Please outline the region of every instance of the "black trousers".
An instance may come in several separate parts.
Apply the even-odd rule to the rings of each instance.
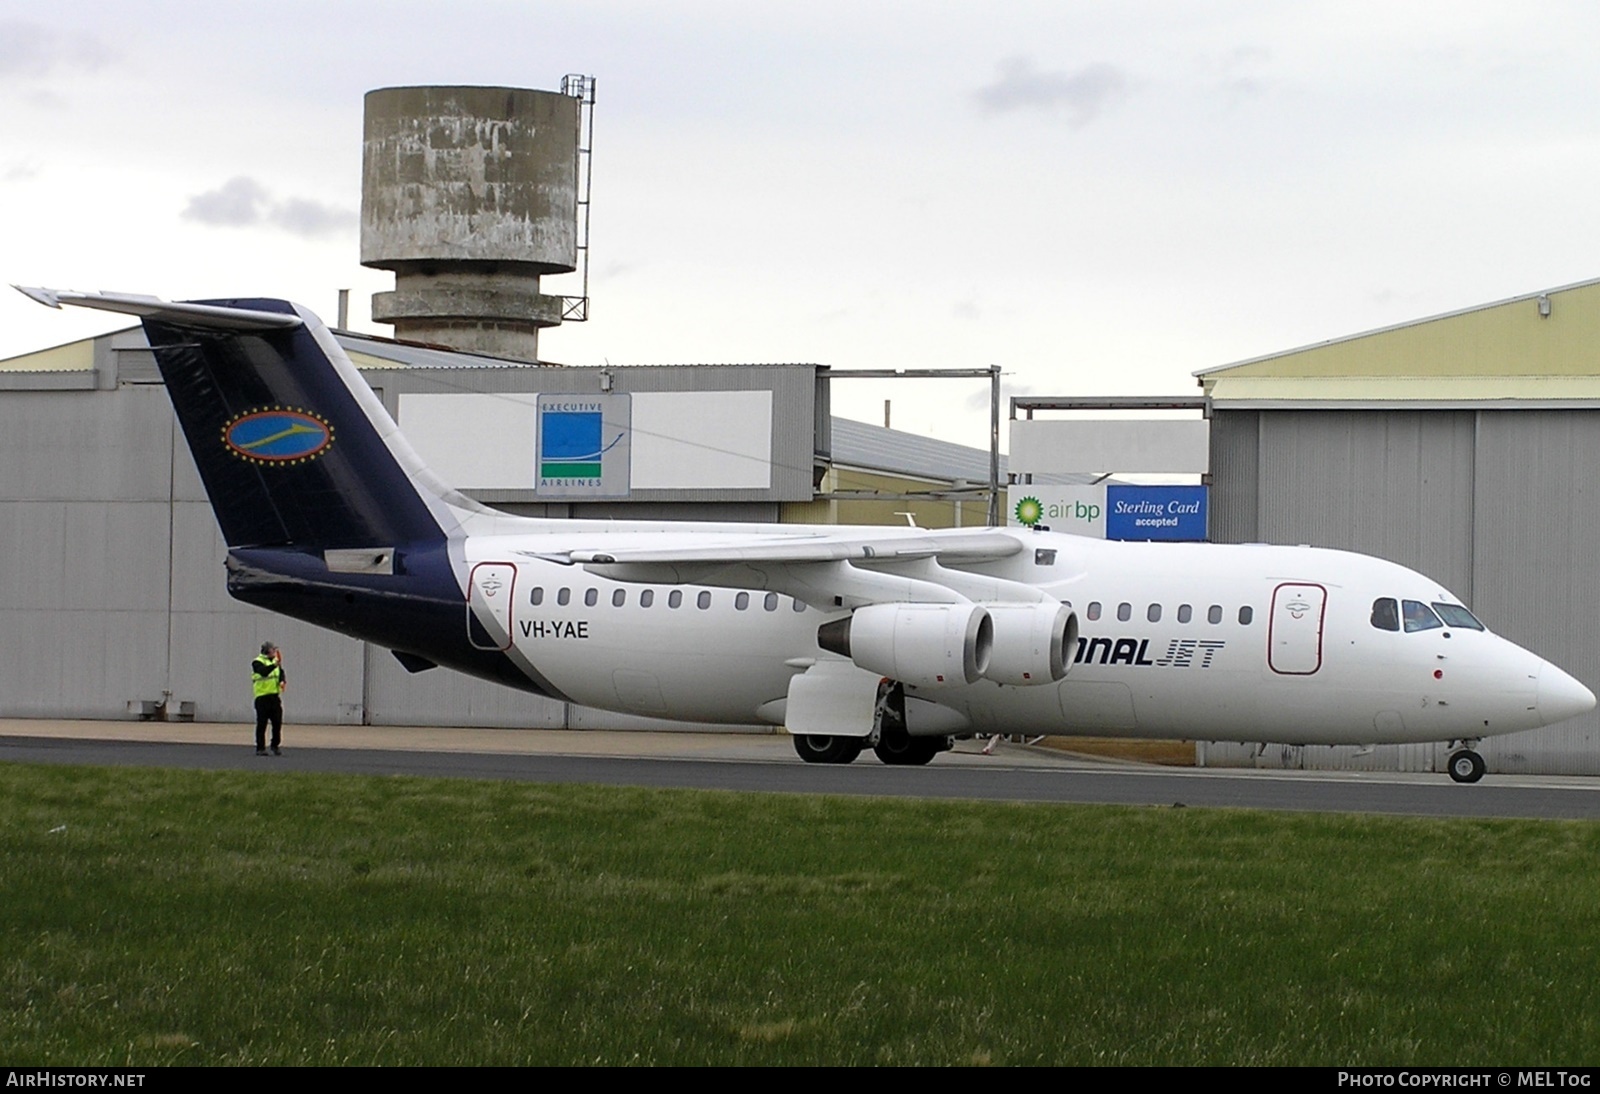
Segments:
[[[265,732],[269,720],[272,726],[271,747],[280,748],[283,713],[281,698],[277,693],[255,697],[256,720],[255,741],[258,752],[267,748]]]

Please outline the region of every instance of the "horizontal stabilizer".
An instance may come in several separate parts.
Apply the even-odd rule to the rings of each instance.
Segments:
[[[176,303],[145,295],[106,293],[84,293],[35,287],[12,286],[39,303],[58,309],[65,304],[131,315],[144,319],[154,319],[179,327],[239,331],[283,330],[300,327],[304,323],[297,315],[194,303]]]

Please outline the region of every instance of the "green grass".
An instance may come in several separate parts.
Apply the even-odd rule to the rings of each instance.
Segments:
[[[1331,817],[1230,811],[997,805],[375,778],[32,767],[0,765],[0,1059],[9,1065],[208,1063],[677,1063],[1594,1064],[1600,1061],[1600,824]]]

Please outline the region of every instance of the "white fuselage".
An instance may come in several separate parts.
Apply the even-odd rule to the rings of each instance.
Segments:
[[[1426,576],[1371,557],[1329,550],[1255,545],[1129,544],[1034,532],[1020,555],[965,568],[968,572],[1035,587],[1075,608],[1081,630],[1065,679],[1022,687],[989,681],[907,691],[953,712],[972,731],[1353,744],[1478,738],[1548,724],[1588,710],[1593,701],[1586,689],[1539,657],[1485,630],[1451,625],[1413,632],[1380,629],[1371,621],[1375,600],[1459,603]],[[480,642],[509,643],[508,655],[569,699],[594,707],[678,720],[729,723],[780,721],[790,679],[830,655],[818,649],[817,627],[846,613],[841,607],[808,605],[766,590],[607,580],[579,566],[547,561],[573,542],[569,531],[466,539],[463,583],[509,584],[492,636],[480,634]],[[716,543],[719,535],[748,536],[748,527],[677,529],[618,531],[583,538],[617,548]]]

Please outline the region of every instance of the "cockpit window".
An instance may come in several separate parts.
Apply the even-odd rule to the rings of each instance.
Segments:
[[[1400,631],[1399,606],[1395,598],[1378,598],[1373,602],[1371,616],[1371,625],[1375,628],[1388,631]]]
[[[1434,602],[1432,606],[1447,626],[1477,630],[1482,631],[1486,629],[1466,607],[1460,605],[1438,602]]]
[[[1403,605],[1404,630],[1409,633],[1439,628],[1444,625],[1439,618],[1428,605],[1418,601],[1404,600]]]

